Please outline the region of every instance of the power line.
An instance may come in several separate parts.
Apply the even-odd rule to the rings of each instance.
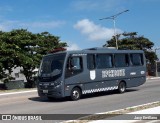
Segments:
[[[127,10],[123,11],[111,16],[99,19],[100,20],[108,19],[112,19],[113,20],[114,30],[114,34],[116,41],[116,49],[118,49],[118,46],[116,34],[116,21],[115,20],[119,15],[129,11],[130,10]]]

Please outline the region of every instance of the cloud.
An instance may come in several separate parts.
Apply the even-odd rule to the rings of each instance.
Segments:
[[[0,24],[1,22],[0,26],[0,30],[5,31],[10,31],[10,30],[15,28],[15,26],[16,28],[19,23],[20,22],[16,21],[4,20],[0,20]]]
[[[65,22],[63,21],[50,21],[48,22],[28,22],[20,23],[19,25],[23,27],[34,28],[54,28],[59,27],[65,24]]]
[[[36,32],[42,31],[46,31],[46,30],[60,27],[65,24],[65,21],[51,21],[43,22],[39,21],[33,22],[24,22],[20,21],[4,20],[0,20],[0,30],[5,31],[9,31],[13,29],[22,28],[28,29],[28,30]]]
[[[114,29],[110,28],[103,27],[100,25],[93,24],[95,23],[93,22],[88,19],[84,19],[79,21],[74,25],[74,28],[78,30],[83,34],[87,36],[89,40],[94,41],[107,40],[111,39],[114,34]],[[116,28],[116,33],[121,33],[122,31],[123,30],[117,29]]]
[[[11,6],[0,6],[0,12],[3,13],[8,12],[12,12],[13,10]]]
[[[79,46],[77,44],[69,43],[68,45],[70,46],[66,48],[68,49],[66,50],[80,50]]]

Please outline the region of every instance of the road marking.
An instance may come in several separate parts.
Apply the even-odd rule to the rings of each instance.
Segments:
[[[17,94],[28,93],[32,92],[36,92],[38,90],[29,90],[31,91],[26,91],[14,92],[5,93],[1,93],[0,96],[10,95]]]

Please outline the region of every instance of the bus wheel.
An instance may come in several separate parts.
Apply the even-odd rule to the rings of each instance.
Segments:
[[[81,90],[78,88],[76,87],[72,89],[71,94],[71,99],[74,101],[79,100],[81,96]]]
[[[126,86],[125,82],[120,82],[118,88],[118,92],[120,93],[124,93],[126,90]]]

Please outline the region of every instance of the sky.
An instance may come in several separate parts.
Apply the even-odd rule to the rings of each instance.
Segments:
[[[143,36],[147,38],[155,44],[154,48],[160,48],[160,10],[159,6],[160,4],[160,0],[0,0],[0,30],[5,31],[10,31],[13,29],[19,29],[23,28],[34,33],[40,33],[46,31],[56,36],[59,36],[61,41],[67,42],[69,51],[70,50],[84,49],[94,47],[101,47],[114,35],[113,20],[98,20],[101,18],[108,17],[116,14],[125,10],[130,10],[120,15],[116,19],[116,33],[131,32],[138,32],[138,36]],[[156,50],[159,56],[160,50]]]

